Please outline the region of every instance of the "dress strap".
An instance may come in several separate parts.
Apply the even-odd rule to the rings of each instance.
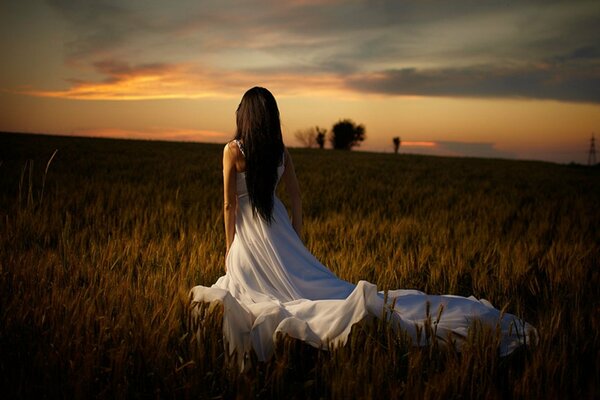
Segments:
[[[245,158],[245,152],[242,144],[240,140],[236,139],[234,139],[234,141],[237,145],[240,151]]]

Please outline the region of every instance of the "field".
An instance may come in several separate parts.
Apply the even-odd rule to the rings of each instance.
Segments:
[[[333,352],[322,352],[283,337],[271,362],[254,364],[248,373],[239,374],[224,355],[219,308],[208,308],[200,328],[189,319],[188,290],[197,284],[210,285],[223,273],[224,235],[222,216],[222,145],[76,138],[0,133],[0,375],[2,398],[32,397],[127,398],[131,397],[240,398],[400,398],[599,398],[600,352],[600,169],[551,163],[291,149],[303,194],[306,246],[341,278],[355,282],[362,278],[378,284],[379,289],[414,288],[434,294],[475,295],[532,323],[539,330],[539,343],[503,359],[497,356],[493,331],[475,328],[462,354],[438,346],[434,341],[426,348],[414,348],[382,323],[356,325],[348,345]]]

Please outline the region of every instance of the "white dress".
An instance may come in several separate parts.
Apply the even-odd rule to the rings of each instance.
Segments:
[[[493,327],[499,326],[501,333],[500,355],[508,354],[518,347],[536,338],[536,332],[532,326],[510,314],[502,314],[486,300],[450,295],[429,295],[416,290],[388,290],[386,305],[383,292],[379,292],[374,284],[364,281],[353,284],[340,279],[318,261],[305,247],[293,228],[284,205],[275,194],[272,224],[268,224],[258,216],[254,216],[247,191],[244,173],[236,173],[237,205],[234,239],[226,260],[227,272],[211,287],[197,286],[191,289],[192,314],[200,303],[220,302],[224,307],[223,333],[231,356],[236,352],[242,364],[252,348],[261,362],[271,357],[277,333],[282,333],[303,341],[315,347],[325,349],[345,343],[353,325],[371,316],[380,318],[385,314],[394,326],[406,330],[415,345],[425,345],[425,335],[416,334],[426,320],[428,302],[432,320],[436,319],[439,307],[444,307],[437,325],[437,336],[444,341],[451,335],[458,348],[473,321],[477,319]],[[285,168],[281,165],[277,170],[280,178]]]

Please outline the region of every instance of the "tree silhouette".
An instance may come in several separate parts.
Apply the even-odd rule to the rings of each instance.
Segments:
[[[336,123],[332,128],[330,140],[334,149],[339,149],[350,150],[352,147],[359,146],[361,141],[365,141],[365,128],[362,124],[356,125],[351,119],[344,119]]]
[[[401,140],[400,137],[394,137],[393,140],[394,148],[394,152],[397,154],[399,150],[401,144]]]
[[[295,138],[299,142],[305,147],[310,148],[314,147],[317,143],[317,131],[313,128],[306,128],[308,129],[299,130],[294,133]]]
[[[317,133],[316,137],[316,141],[320,149],[323,149],[324,147],[327,129],[319,128],[317,125],[316,129]]]

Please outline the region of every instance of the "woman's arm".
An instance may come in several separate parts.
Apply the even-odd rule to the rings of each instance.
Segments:
[[[302,218],[302,207],[301,194],[292,159],[286,147],[285,152],[285,169],[282,177],[285,183],[287,192],[291,205],[291,217],[293,228],[301,239],[302,236],[303,223]]]
[[[235,160],[236,156],[229,144],[225,146],[223,154],[223,171],[224,193],[224,219],[226,242],[226,258],[234,238],[235,230],[235,217],[237,205],[236,184],[236,173]],[[225,264],[225,270],[227,267]]]

